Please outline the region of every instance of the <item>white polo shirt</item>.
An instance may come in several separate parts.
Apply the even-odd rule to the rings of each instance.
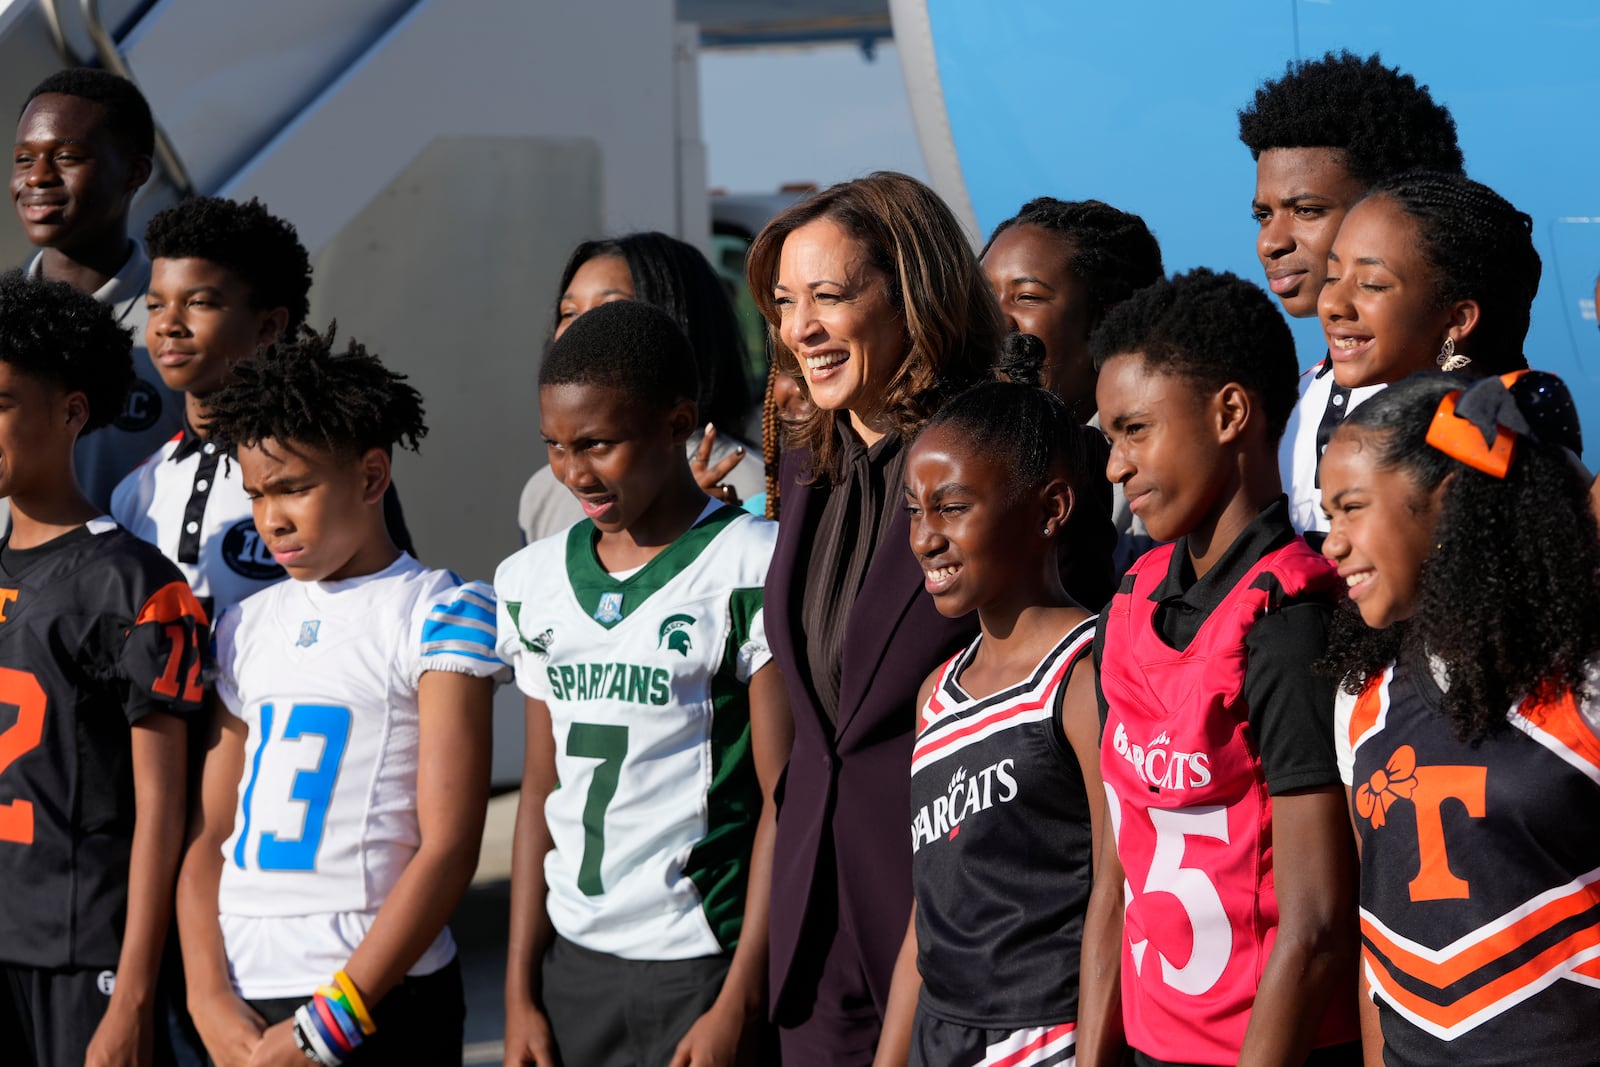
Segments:
[[[123,479],[113,492],[110,513],[126,530],[154,545],[178,566],[214,621],[224,608],[286,577],[286,572],[275,562],[255,529],[250,501],[244,491],[238,461],[228,459],[223,448],[199,438],[187,426]]]
[[[1285,491],[1288,496],[1290,521],[1298,533],[1327,532],[1329,525],[1323,512],[1318,467],[1322,453],[1333,431],[1348,413],[1384,388],[1382,384],[1349,389],[1335,384],[1331,361],[1325,358],[1301,375],[1299,399],[1289,419],[1280,444],[1280,469]]]

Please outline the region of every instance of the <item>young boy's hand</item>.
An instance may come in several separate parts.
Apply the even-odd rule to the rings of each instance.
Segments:
[[[547,1017],[537,1007],[529,1004],[508,1010],[503,1067],[561,1067]]]
[[[113,997],[103,1018],[96,1028],[86,1053],[85,1067],[149,1067],[153,1058],[153,1026],[151,1013]]]
[[[264,1031],[248,1061],[248,1067],[303,1067],[308,1061],[295,1042],[293,1034],[294,1019],[290,1018],[269,1027]]]
[[[229,992],[190,1005],[192,1017],[206,1050],[216,1067],[247,1067],[261,1039],[266,1026],[265,1020],[240,998]]]
[[[726,1003],[720,998],[707,1012],[698,1019],[677,1046],[669,1067],[732,1067],[737,1062],[746,1020],[738,1005]]]

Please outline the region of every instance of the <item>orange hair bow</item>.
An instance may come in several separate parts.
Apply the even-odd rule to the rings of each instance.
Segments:
[[[1529,371],[1519,370],[1498,377],[1483,379],[1466,391],[1456,390],[1445,395],[1440,402],[1426,436],[1427,444],[1463,463],[1496,478],[1505,477],[1514,456],[1517,437],[1531,432],[1510,391],[1511,385]],[[1472,410],[1458,413],[1458,402]]]

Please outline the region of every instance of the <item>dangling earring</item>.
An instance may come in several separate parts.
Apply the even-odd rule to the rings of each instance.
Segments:
[[[1470,364],[1471,359],[1463,354],[1457,354],[1454,338],[1447,336],[1439,354],[1436,358],[1437,365],[1445,372],[1452,372],[1463,368]]]

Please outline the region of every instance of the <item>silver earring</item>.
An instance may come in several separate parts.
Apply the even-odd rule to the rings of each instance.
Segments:
[[[1047,538],[1051,536],[1053,531],[1051,526],[1047,521],[1042,528],[1042,536]]]
[[[1464,368],[1471,362],[1470,358],[1462,354],[1457,354],[1454,338],[1447,336],[1439,354],[1436,358],[1437,365],[1445,372],[1452,372]]]

